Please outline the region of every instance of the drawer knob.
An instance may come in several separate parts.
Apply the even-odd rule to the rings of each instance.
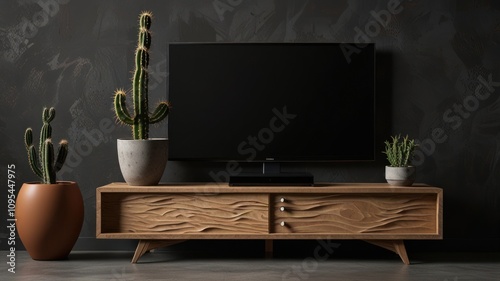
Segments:
[[[281,221],[280,224],[281,227],[284,227],[285,225],[285,221]]]
[[[280,211],[283,212],[285,211],[285,207],[281,206],[283,207],[280,207]]]
[[[283,196],[280,200],[280,202],[284,203],[285,202],[285,198]]]

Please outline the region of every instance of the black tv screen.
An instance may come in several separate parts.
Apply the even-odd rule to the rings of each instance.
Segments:
[[[374,104],[375,48],[374,44],[359,46],[336,43],[174,43],[169,45],[169,99],[172,105],[168,126],[170,160],[251,161],[265,162],[274,161],[284,162],[293,161],[358,161],[374,159]]]

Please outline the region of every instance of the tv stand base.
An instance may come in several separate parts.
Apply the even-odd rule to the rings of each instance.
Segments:
[[[141,239],[139,241],[131,263],[137,263],[138,259],[144,255],[144,254],[149,252],[155,249],[160,248],[166,247],[184,242],[185,240],[149,240]]]
[[[404,240],[362,240],[364,241],[371,244],[384,248],[395,253],[399,255],[404,264],[409,265],[410,263],[409,259],[407,255],[406,249],[404,244]]]
[[[299,186],[271,186],[231,187],[218,184],[193,183],[163,184],[156,186],[130,186],[124,183],[114,183],[97,188],[96,196],[96,236],[100,239],[135,239],[139,240],[132,262],[136,263],[144,254],[154,249],[173,245],[188,240],[244,240],[248,239],[265,241],[265,256],[272,256],[274,240],[361,240],[389,250],[397,254],[405,264],[410,264],[404,244],[404,240],[442,239],[443,189],[415,183],[412,187],[394,187],[384,183],[332,183],[318,184],[306,188]]]
[[[185,240],[147,240],[141,239],[138,243],[136,250],[132,259],[131,263],[135,263],[145,254],[155,249],[160,248],[166,247],[184,242]],[[362,240],[368,243],[384,248],[395,253],[399,255],[404,264],[409,265],[410,263],[404,244],[404,240]],[[273,240],[267,239],[265,242],[265,258],[273,258]]]

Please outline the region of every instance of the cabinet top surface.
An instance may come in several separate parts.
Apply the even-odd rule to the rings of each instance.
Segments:
[[[113,183],[97,188],[98,192],[140,193],[144,192],[151,193],[241,193],[441,193],[443,189],[422,184],[415,184],[409,187],[391,186],[386,183],[318,183],[313,186],[230,186],[226,183],[161,183],[156,186],[130,186],[125,183],[120,182],[118,183]]]

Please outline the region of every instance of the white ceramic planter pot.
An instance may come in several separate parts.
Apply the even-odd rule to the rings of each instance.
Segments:
[[[167,163],[168,151],[168,139],[164,138],[153,138],[145,140],[117,139],[118,158],[121,171],[124,178],[127,184],[137,186],[142,185],[144,186],[157,185],[161,179]]]
[[[414,183],[416,176],[416,169],[414,166],[402,167],[394,167],[386,166],[385,171],[385,176],[386,180],[390,185],[397,186],[410,186]]]

